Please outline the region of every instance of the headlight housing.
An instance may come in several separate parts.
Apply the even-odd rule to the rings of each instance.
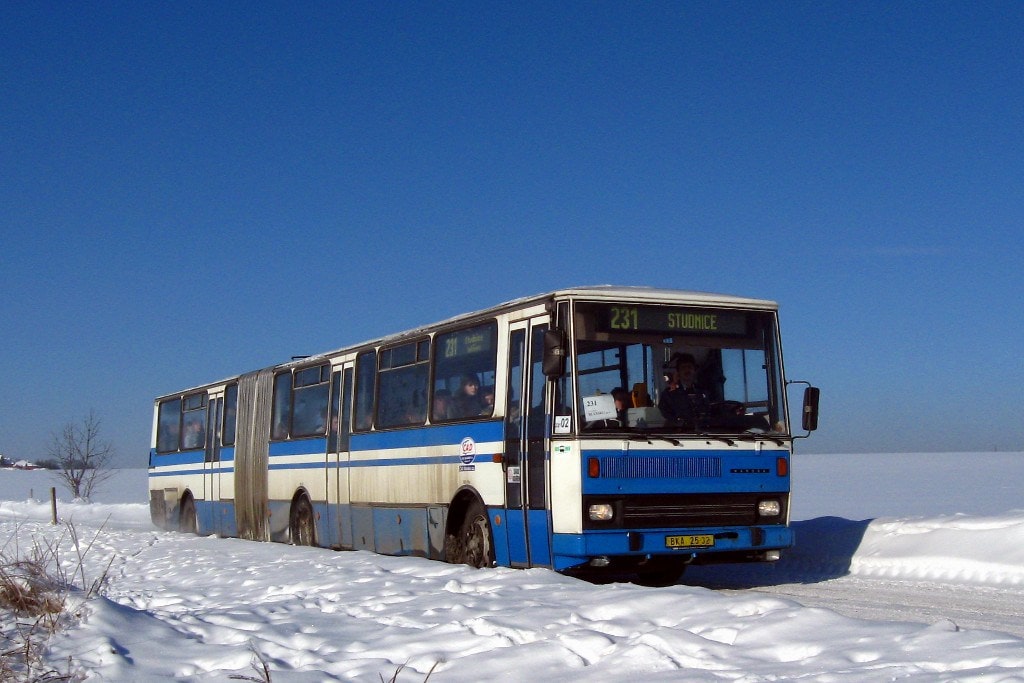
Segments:
[[[604,503],[602,504],[591,504],[588,509],[589,519],[592,521],[599,521],[604,522],[613,520],[614,514],[614,507],[610,504]]]
[[[758,502],[757,511],[759,517],[775,517],[781,515],[781,504],[779,500],[775,499],[766,499]]]

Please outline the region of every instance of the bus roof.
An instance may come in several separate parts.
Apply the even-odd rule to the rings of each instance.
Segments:
[[[688,290],[663,289],[641,286],[596,285],[570,288],[553,292],[540,298],[551,297],[564,298],[588,298],[613,301],[625,298],[652,303],[728,306],[769,310],[777,310],[778,306],[775,301],[722,294]]]
[[[344,352],[377,345],[383,342],[418,336],[436,328],[441,328],[477,318],[493,315],[546,301],[572,300],[579,299],[594,301],[620,301],[624,299],[641,303],[698,306],[719,306],[771,311],[778,310],[778,305],[775,301],[699,291],[665,289],[643,286],[626,286],[606,284],[566,288],[511,300],[489,308],[462,314],[440,321],[353,344],[346,345],[334,350],[294,359],[270,366],[275,369],[304,365],[332,357]],[[233,382],[241,375],[237,375],[157,397],[157,401],[171,397]]]

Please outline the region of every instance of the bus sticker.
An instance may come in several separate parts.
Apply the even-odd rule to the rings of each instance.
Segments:
[[[474,439],[471,437],[465,437],[461,443],[461,450],[460,459],[463,464],[469,465],[474,461],[476,452],[476,447]]]

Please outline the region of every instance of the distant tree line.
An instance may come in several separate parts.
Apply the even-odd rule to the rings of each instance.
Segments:
[[[59,464],[56,460],[49,459],[38,461],[32,461],[31,464],[33,467],[53,470],[59,469]],[[12,460],[12,459],[2,455],[0,455],[0,467],[5,468],[12,468],[16,466],[19,461]]]
[[[33,463],[38,467],[49,470],[56,470],[60,469],[60,464],[56,460],[50,459],[45,459]]]

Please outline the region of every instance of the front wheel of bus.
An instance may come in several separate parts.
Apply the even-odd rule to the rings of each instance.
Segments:
[[[650,587],[665,587],[674,585],[679,582],[685,572],[686,564],[682,563],[666,563],[638,571],[636,578],[634,582],[638,585]]]
[[[494,551],[489,519],[483,505],[478,502],[473,502],[468,508],[452,548],[453,552],[449,557],[450,562],[460,564],[466,564],[472,567],[479,568],[490,567],[494,565]]]
[[[290,519],[290,533],[292,545],[311,546],[316,545],[315,532],[315,519],[311,502],[304,496],[295,501],[292,507]]]

